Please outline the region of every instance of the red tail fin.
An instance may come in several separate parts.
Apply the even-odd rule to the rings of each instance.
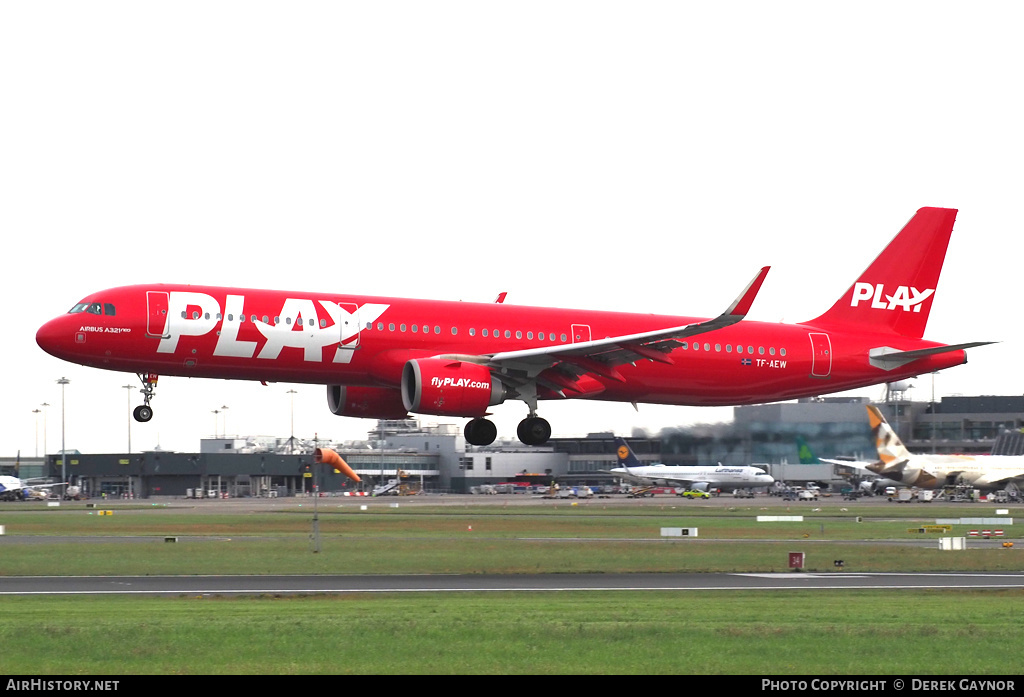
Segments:
[[[872,330],[887,331],[914,338],[923,336],[957,211],[944,208],[921,208],[843,296],[825,314],[805,324],[823,327],[859,325]]]

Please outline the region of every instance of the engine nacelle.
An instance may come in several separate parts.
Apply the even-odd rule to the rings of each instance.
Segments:
[[[397,390],[385,388],[353,386],[327,385],[327,396],[329,408],[334,415],[380,419],[404,419],[409,415],[403,405],[401,393]]]
[[[475,417],[484,416],[489,406],[500,404],[505,400],[505,390],[500,381],[494,379],[486,366],[453,359],[430,358],[411,360],[404,365],[401,384],[402,405],[410,412],[434,415]]]

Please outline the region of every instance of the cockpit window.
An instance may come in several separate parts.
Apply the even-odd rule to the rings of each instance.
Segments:
[[[92,302],[90,303],[81,303],[77,304],[70,310],[70,314],[80,313],[84,312],[97,315],[103,315],[103,307],[101,303],[97,302]],[[114,309],[113,305],[108,304],[109,312],[106,314],[114,315]]]
[[[108,316],[115,316],[116,314],[114,305],[110,303],[104,303],[103,308],[104,306],[104,314]]]

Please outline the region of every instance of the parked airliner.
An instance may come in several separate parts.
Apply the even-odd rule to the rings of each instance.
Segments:
[[[775,479],[760,468],[749,466],[672,466],[658,463],[644,466],[629,447],[624,439],[615,437],[619,467],[611,469],[610,472],[627,479],[649,483],[664,483],[674,486],[682,486],[701,491],[707,491],[709,487],[752,488],[772,486]]]
[[[0,500],[18,500],[38,497],[39,495],[48,496],[47,490],[56,487],[65,486],[65,483],[45,483],[47,484],[34,483],[30,480],[22,480],[17,477],[2,475],[0,478]]]
[[[949,485],[964,484],[983,489],[1002,489],[1012,482],[1018,485],[1024,482],[1024,456],[915,454],[910,453],[877,407],[867,405],[867,411],[879,458],[879,462],[867,465],[867,469],[905,485],[931,489]]]
[[[135,411],[136,420],[149,421],[158,375],[325,384],[329,409],[336,415],[370,418],[401,418],[411,413],[470,418],[464,433],[469,444],[486,445],[496,438],[496,426],[486,418],[491,408],[507,400],[522,400],[529,409],[517,432],[524,444],[546,443],[552,427],[536,413],[539,400],[569,398],[698,406],[752,404],[823,394],[897,380],[962,364],[966,349],[986,342],[947,345],[922,339],[956,214],[954,209],[922,208],[859,278],[822,316],[797,324],[743,321],[769,269],[764,266],[726,311],[712,319],[517,306],[504,303],[474,303],[184,285],[140,285],[114,288],[91,294],[37,330],[37,342],[48,354],[83,365],[140,375],[144,402]]]

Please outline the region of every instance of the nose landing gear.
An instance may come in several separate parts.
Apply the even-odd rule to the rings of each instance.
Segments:
[[[133,416],[136,421],[143,423],[150,421],[153,416],[153,410],[150,406],[150,401],[155,395],[155,389],[158,379],[158,375],[154,374],[137,374],[143,385],[141,392],[144,398],[144,404],[137,407],[133,410]]]

